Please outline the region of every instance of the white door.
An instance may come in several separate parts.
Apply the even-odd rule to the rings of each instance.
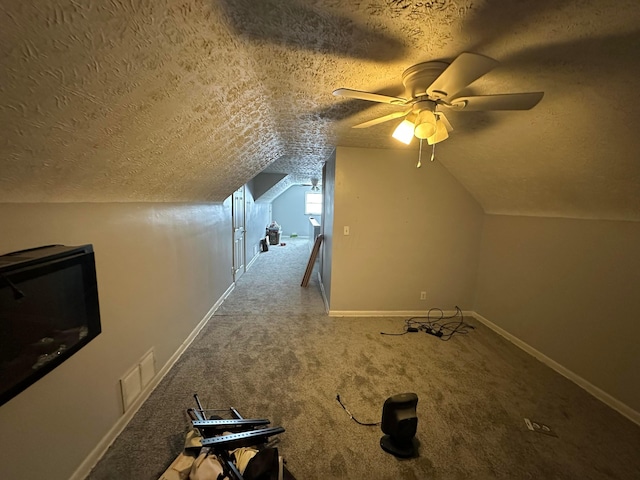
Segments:
[[[245,270],[245,214],[244,185],[233,194],[232,208],[233,224],[233,239],[234,245],[233,252],[233,261],[234,281],[238,280]]]

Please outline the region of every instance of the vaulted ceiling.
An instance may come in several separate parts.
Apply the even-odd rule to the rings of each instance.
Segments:
[[[544,99],[532,110],[520,112],[453,112],[447,115],[456,130],[436,148],[436,157],[469,191],[488,212],[640,221],[640,101],[636,90],[640,73],[640,3],[636,0],[539,0],[534,2],[461,0],[211,0],[114,0],[99,2],[64,0],[3,0],[0,6],[0,117],[2,129],[0,148],[0,202],[220,201],[260,172],[288,173],[287,183],[309,183],[336,145],[379,148],[406,148],[390,137],[395,121],[364,129],[351,129],[353,125],[396,110],[394,106],[336,98],[330,93],[339,86],[402,96],[401,74],[409,65],[432,60],[451,61],[463,51],[481,53],[501,61],[499,66],[472,84],[468,92],[477,94],[544,91]]]

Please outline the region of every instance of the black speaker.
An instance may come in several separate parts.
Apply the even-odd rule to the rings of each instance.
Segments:
[[[398,457],[406,458],[416,456],[417,450],[416,443],[414,439],[417,429],[417,420],[416,409],[418,398],[415,393],[402,393],[390,397],[384,402],[382,415],[381,428],[385,435],[381,438],[380,443],[383,450]]]

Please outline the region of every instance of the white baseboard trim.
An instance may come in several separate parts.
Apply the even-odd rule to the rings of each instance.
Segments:
[[[352,311],[328,310],[328,315],[331,317],[410,317],[422,317],[426,318],[429,312],[425,310],[417,311]],[[456,310],[446,310],[442,312],[444,316],[450,316],[455,314]],[[440,317],[439,312],[432,312],[430,318],[435,321]]]
[[[82,480],[86,478],[111,445],[131,420],[135,414],[175,363],[189,346],[209,320],[235,287],[235,283],[233,283],[207,313],[185,340],[141,393],[129,408],[117,421],[113,426],[84,460],[72,475],[69,480]]]
[[[476,312],[463,312],[467,315],[472,316],[491,329],[515,345],[536,358],[543,363],[573,382],[598,399],[636,424],[640,425],[640,413],[617,399],[547,356],[513,335],[503,329]]]
[[[249,270],[251,267],[255,262],[258,258],[260,254],[259,253],[255,255],[254,256],[251,260],[250,260],[245,269],[245,270]]]

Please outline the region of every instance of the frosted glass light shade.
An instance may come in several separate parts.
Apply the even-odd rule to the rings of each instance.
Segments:
[[[442,120],[438,119],[436,125],[436,129],[435,133],[431,136],[426,139],[429,145],[435,144],[440,142],[448,138],[448,131],[445,124]]]
[[[396,128],[392,136],[396,139],[406,144],[410,144],[413,138],[414,134],[414,130],[415,126],[411,121],[404,119]]]
[[[434,114],[430,111],[421,111],[416,121],[415,132],[415,137],[422,139],[426,139],[432,136],[436,133],[436,119]]]

